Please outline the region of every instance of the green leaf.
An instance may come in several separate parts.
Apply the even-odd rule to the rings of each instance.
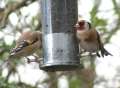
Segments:
[[[69,84],[70,84],[70,88],[80,88],[81,84],[81,80],[78,78],[77,77],[73,77],[73,79],[70,79]]]

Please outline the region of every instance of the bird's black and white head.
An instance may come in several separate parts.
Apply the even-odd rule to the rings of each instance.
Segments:
[[[84,20],[80,20],[80,22],[79,20],[75,26],[75,28],[79,31],[86,30],[90,30],[91,28],[91,23]]]

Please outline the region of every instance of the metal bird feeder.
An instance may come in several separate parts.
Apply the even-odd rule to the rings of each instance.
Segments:
[[[78,14],[77,11],[77,0],[41,0],[42,18],[42,23],[43,41],[43,64],[41,65],[40,66],[41,69],[48,71],[52,71],[67,70],[73,70],[79,67],[80,65],[79,55],[79,51],[77,41],[75,35],[74,26],[77,21]]]

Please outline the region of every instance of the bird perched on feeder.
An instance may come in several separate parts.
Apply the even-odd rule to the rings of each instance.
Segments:
[[[96,53],[98,57],[102,56],[102,57],[110,55],[112,56],[112,54],[107,51],[104,47],[102,42],[100,38],[100,36],[96,30],[94,30],[96,29],[92,27],[90,22],[88,22],[84,20],[80,20],[80,22],[79,20],[75,26],[76,34],[76,36],[79,42],[80,47],[86,51],[91,52],[89,53],[94,53],[95,52]],[[101,56],[98,52],[99,51],[101,52]]]
[[[22,57],[26,57],[33,54],[34,53],[38,50],[42,48],[42,33],[40,31],[36,31],[32,32],[33,31],[26,31],[28,32],[23,32],[16,42],[16,44],[15,48],[13,48],[10,52],[10,56],[8,57],[12,58],[17,57],[19,58]],[[27,57],[28,61],[29,63],[29,60]]]

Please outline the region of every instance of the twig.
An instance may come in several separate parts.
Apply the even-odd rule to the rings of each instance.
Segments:
[[[18,9],[19,9],[24,6],[29,5],[27,4],[28,0],[20,0],[22,1],[17,1],[13,3],[8,3],[8,4],[5,9],[0,11],[0,28],[4,28],[6,25],[8,17],[10,14]],[[31,0],[31,2],[37,1],[35,0]]]

